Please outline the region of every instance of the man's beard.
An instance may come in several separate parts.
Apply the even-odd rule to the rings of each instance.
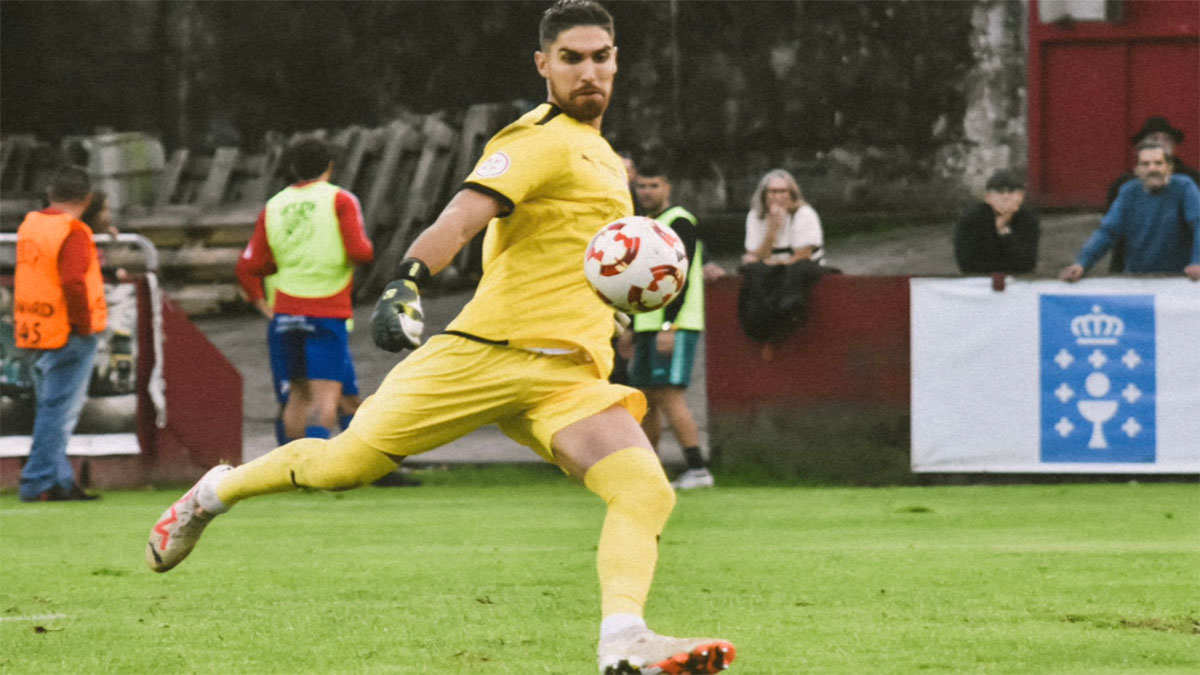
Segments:
[[[555,102],[567,115],[581,122],[589,123],[603,115],[608,105],[608,96],[602,94],[599,98],[590,96],[577,98],[571,95],[561,96],[555,94]]]
[[[1166,174],[1154,173],[1146,175],[1142,179],[1143,187],[1148,191],[1153,192],[1157,192],[1164,188],[1168,180]]]

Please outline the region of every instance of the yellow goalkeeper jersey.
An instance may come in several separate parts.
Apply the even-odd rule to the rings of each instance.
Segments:
[[[521,348],[576,350],[578,357],[591,360],[604,378],[612,369],[613,311],[594,294],[584,276],[583,256],[588,242],[603,225],[634,213],[623,163],[597,129],[575,120],[547,102],[518,119],[492,138],[463,187],[490,194],[506,206],[499,216],[488,224],[483,245],[483,274],[473,298],[446,329]]]

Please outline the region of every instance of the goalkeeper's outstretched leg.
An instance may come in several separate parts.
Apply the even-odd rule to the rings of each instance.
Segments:
[[[156,572],[167,572],[186,558],[211,520],[247,497],[306,488],[336,491],[352,489],[374,481],[393,471],[398,464],[387,455],[364,443],[351,433],[345,432],[330,440],[307,438],[294,441],[239,467],[220,465],[210,470],[185,494],[166,510],[151,529],[146,552],[146,563]]]

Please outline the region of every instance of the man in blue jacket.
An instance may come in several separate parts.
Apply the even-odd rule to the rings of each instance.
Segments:
[[[1200,188],[1188,177],[1172,174],[1169,158],[1164,147],[1154,141],[1145,141],[1137,147],[1136,180],[1130,180],[1122,186],[1115,201],[1102,219],[1100,226],[1084,244],[1075,262],[1061,270],[1060,279],[1075,282],[1123,237],[1126,242],[1126,271],[1133,273],[1183,273],[1193,281],[1200,280]]]

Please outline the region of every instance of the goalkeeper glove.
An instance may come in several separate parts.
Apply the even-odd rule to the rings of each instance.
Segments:
[[[400,262],[400,277],[386,286],[375,306],[371,318],[372,339],[378,347],[390,352],[398,352],[404,349],[414,349],[420,345],[424,324],[418,285],[430,279],[429,267],[413,257]]]

